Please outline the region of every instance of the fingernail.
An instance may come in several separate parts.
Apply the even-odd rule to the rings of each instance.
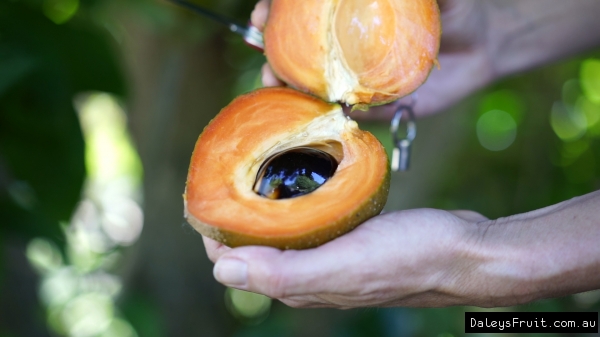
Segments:
[[[228,286],[237,287],[242,287],[246,286],[247,282],[247,263],[241,260],[232,258],[221,258],[216,262],[213,272],[214,276],[216,280]]]

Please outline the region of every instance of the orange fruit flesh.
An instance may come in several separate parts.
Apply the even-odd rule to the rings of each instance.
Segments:
[[[292,86],[316,95],[328,101],[337,101],[352,104],[382,104],[404,96],[412,92],[425,81],[436,60],[441,32],[439,12],[436,0],[341,0],[331,1],[313,0],[293,1],[273,0],[265,31],[265,53],[275,73],[284,81]]]
[[[389,185],[388,161],[384,149],[374,136],[358,129],[357,124],[344,116],[339,105],[326,103],[318,99],[288,88],[266,88],[239,97],[231,103],[207,126],[197,142],[191,161],[185,195],[186,209],[186,218],[201,233],[231,246],[254,244],[268,245],[280,248],[307,248],[321,244],[350,230],[370,217],[379,214],[386,201]],[[259,167],[271,155],[292,147],[303,146],[322,146],[326,144],[341,148],[341,153],[332,154],[340,159],[337,170],[331,178],[315,191],[296,198],[273,200],[259,196],[252,190]]]

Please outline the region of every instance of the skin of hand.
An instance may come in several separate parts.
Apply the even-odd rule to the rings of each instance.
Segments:
[[[431,209],[417,209],[388,213],[372,218],[352,231],[321,246],[311,249],[282,251],[274,248],[258,246],[230,248],[208,238],[203,238],[209,258],[215,263],[214,276],[220,282],[230,287],[260,293],[279,300],[292,307],[321,307],[348,308],[378,306],[440,307],[454,305],[471,305],[483,307],[511,306],[541,299],[600,288],[600,190],[593,193],[536,211],[490,221],[477,213],[469,211],[446,211]]]
[[[281,251],[275,248],[252,246],[232,249],[208,238],[203,238],[208,256],[215,263],[214,276],[220,282],[231,287],[261,293],[295,307],[328,307],[343,308],[381,306],[437,307],[455,305],[472,305],[484,307],[508,306],[600,288],[600,191],[539,210],[490,221],[476,212],[417,209],[388,213],[372,218],[349,233],[314,249]],[[439,60],[441,69],[434,69],[427,82],[418,89],[417,115],[423,116],[444,109],[474,91],[500,78],[577,53],[600,43],[600,21],[596,17],[600,10],[600,0],[578,0],[577,4],[560,0],[446,0],[440,2],[443,32]],[[392,103],[352,117],[389,120],[396,106]],[[261,0],[252,15],[252,23],[261,30],[267,20],[269,1]],[[263,68],[264,86],[282,85],[266,64]]]
[[[232,249],[208,238],[204,238],[209,258],[216,263],[214,273],[217,280],[231,287],[260,293],[279,300],[293,307],[331,307],[346,308],[372,306],[442,306],[454,304],[457,299],[439,291],[442,280],[451,276],[455,271],[462,268],[455,265],[463,263],[459,256],[467,253],[470,241],[475,241],[478,222],[488,220],[476,213],[466,211],[448,212],[431,209],[421,209],[385,214],[372,219],[349,233],[314,249],[298,251],[293,250],[283,251],[272,248],[251,246]]]

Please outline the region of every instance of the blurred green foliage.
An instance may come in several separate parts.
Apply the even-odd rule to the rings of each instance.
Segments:
[[[2,1],[0,5],[0,220],[0,237],[4,237],[8,232],[18,233],[27,237],[46,236],[62,243],[59,221],[68,221],[81,193],[81,188],[85,174],[84,160],[84,145],[80,127],[73,105],[74,94],[91,90],[106,91],[125,96],[125,83],[112,46],[105,32],[100,31],[89,20],[82,18],[59,26],[49,20],[42,10],[40,1]]]
[[[107,31],[98,28],[87,11],[94,1],[72,2],[66,13],[60,13],[63,1],[23,1],[0,1],[0,243],[1,263],[6,261],[11,274],[2,274],[4,265],[0,265],[0,306],[0,335],[9,327],[20,329],[11,333],[29,335],[41,333],[45,316],[35,300],[35,287],[30,269],[18,260],[25,257],[24,242],[35,237],[47,237],[60,246],[66,244],[62,224],[68,222],[80,198],[85,175],[84,142],[80,125],[74,106],[74,98],[78,93],[94,90],[111,92],[122,97],[126,95],[126,86],[113,43]],[[21,247],[23,251],[10,253],[16,247]]]
[[[579,73],[582,62],[588,58],[582,57],[505,80],[489,88],[479,96],[479,103],[471,113],[468,122],[475,126],[482,116],[489,111],[506,111],[517,123],[515,142],[502,151],[492,151],[484,147],[475,132],[468,132],[466,145],[459,156],[446,167],[446,184],[430,206],[447,209],[473,209],[493,219],[542,208],[600,188],[600,139],[586,124],[577,137],[563,138],[551,122],[552,113],[557,104],[564,106],[565,114],[577,114],[574,102],[581,97]],[[568,127],[569,120],[561,122],[561,127]],[[592,52],[590,59],[599,54]]]

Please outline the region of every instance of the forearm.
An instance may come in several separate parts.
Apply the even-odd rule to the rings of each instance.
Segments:
[[[459,294],[461,304],[474,304],[487,307],[496,306],[509,306],[544,298],[555,297],[600,288],[600,190],[581,197],[576,198],[539,210],[506,218],[478,223],[471,232],[463,257],[471,263],[465,263],[463,271],[455,274],[459,276],[452,283],[451,292]]]
[[[575,1],[553,0],[507,0],[501,1],[491,0],[486,3],[488,21],[488,50],[497,77],[502,77],[567,57],[600,45],[600,21],[598,17],[600,10],[600,0],[579,0]]]

